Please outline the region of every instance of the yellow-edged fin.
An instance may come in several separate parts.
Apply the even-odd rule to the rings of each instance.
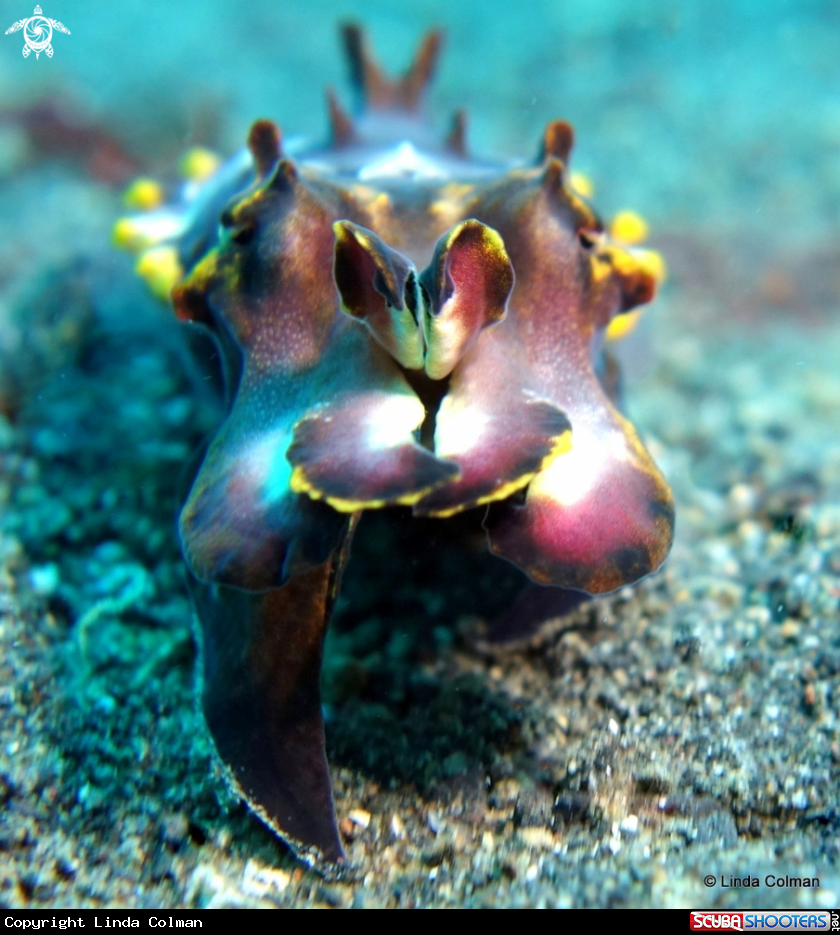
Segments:
[[[477,498],[471,502],[463,503],[447,509],[435,511],[431,510],[424,514],[434,518],[447,518],[470,509],[506,499],[530,484],[535,475],[544,470],[557,458],[569,452],[572,447],[572,430],[567,430],[558,437],[550,453],[543,458],[536,470],[527,473],[515,479],[501,485],[491,493]]]
[[[155,297],[164,301],[168,300],[174,286],[183,277],[183,271],[175,247],[169,246],[152,247],[141,254],[135,267],[135,271],[146,283],[151,292]]]

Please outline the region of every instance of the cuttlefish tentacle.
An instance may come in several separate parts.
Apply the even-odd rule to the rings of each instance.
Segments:
[[[338,548],[327,562],[291,579],[283,588],[257,593],[204,583],[192,578],[190,586],[199,621],[202,650],[201,703],[210,735],[232,786],[252,808],[302,859],[335,863],[344,859],[334,815],[331,784],[324,746],[324,729],[320,693],[320,674],[324,634],[335,597],[346,549]]]
[[[558,458],[531,480],[524,505],[507,503],[491,506],[487,521],[491,551],[521,567],[534,580],[542,584],[579,589],[592,594],[608,592],[640,578],[659,567],[670,547],[673,529],[673,503],[670,492],[632,426],[604,398],[598,403],[608,411],[603,415],[574,408],[569,415],[574,426],[571,450]]]

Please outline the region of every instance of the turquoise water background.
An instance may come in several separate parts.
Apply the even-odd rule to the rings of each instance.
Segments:
[[[64,22],[72,35],[56,35],[54,59],[20,56],[21,35],[3,36],[0,46],[0,99],[5,105],[57,95],[118,134],[136,152],[149,156],[178,134],[188,144],[211,114],[222,149],[236,149],[255,115],[277,118],[288,135],[325,133],[324,84],[343,88],[345,69],[338,52],[336,25],[349,18],[365,22],[385,67],[401,71],[425,28],[441,26],[448,37],[430,109],[442,121],[455,107],[467,106],[471,119],[470,139],[477,152],[514,157],[533,154],[544,122],[557,116],[571,120],[579,133],[575,164],[596,179],[598,204],[607,214],[630,204],[645,213],[658,229],[700,230],[734,243],[743,236],[790,246],[837,235],[840,194],[840,4],[835,0],[716,0],[682,3],[671,0],[594,0],[590,2],[403,2],[255,2],[239,4],[191,0],[175,5],[157,0],[49,0],[44,14]],[[30,0],[3,0],[2,11],[9,23],[30,13]]]

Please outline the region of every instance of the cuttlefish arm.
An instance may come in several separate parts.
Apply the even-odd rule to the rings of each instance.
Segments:
[[[333,807],[331,784],[324,746],[324,729],[320,693],[320,676],[323,640],[346,550],[339,549],[323,564],[293,578],[283,588],[257,593],[202,582],[191,576],[190,587],[198,616],[202,657],[201,704],[212,741],[225,768],[228,781],[250,808],[304,860],[337,863],[343,858]]]
[[[233,409],[210,446],[180,515],[179,527],[184,555],[191,572],[200,580],[255,590],[280,587],[293,576],[326,562],[345,531],[347,518],[323,504],[297,494],[290,488],[293,469],[286,456],[293,437],[294,413],[280,407],[280,417],[264,424],[258,420],[262,409],[241,388]],[[274,402],[274,394],[270,394],[267,403]],[[267,395],[263,386],[262,399]]]
[[[571,449],[534,476],[529,485],[524,505],[509,502],[492,505],[486,523],[492,552],[516,564],[538,583],[582,590],[591,593],[604,593],[635,581],[660,567],[671,545],[674,516],[671,492],[631,425],[602,397],[591,410],[569,408],[573,431]]]
[[[653,276],[627,252],[609,243],[592,211],[569,188],[565,180],[570,137],[550,126],[546,135],[544,164],[507,179],[474,203],[475,212],[502,235],[517,279],[504,323],[486,331],[453,373],[450,391],[439,408],[435,452],[459,464],[462,478],[423,497],[414,510],[440,516],[462,507],[467,498],[445,504],[451,494],[485,469],[495,467],[495,489],[471,501],[491,503],[486,522],[492,552],[518,565],[538,583],[599,594],[633,582],[659,567],[669,550],[673,532],[673,503],[670,490],[629,422],[619,414],[606,395],[592,364],[609,321],[653,297]],[[515,479],[506,467],[511,455],[540,450],[533,443],[523,448],[516,441],[534,423],[519,413],[524,395],[545,413],[549,406],[566,420],[570,432],[558,436],[539,462]],[[509,496],[516,488],[525,490],[524,501]]]
[[[674,511],[671,491],[629,421],[616,410],[593,367],[593,357],[600,352],[600,339],[612,318],[650,300],[656,287],[652,275],[628,253],[591,231],[592,221],[562,186],[562,171],[549,164],[529,214],[523,212],[541,236],[523,237],[513,266],[523,271],[514,300],[516,329],[537,390],[564,410],[571,424],[571,448],[538,471],[530,481],[524,501],[492,504],[486,522],[492,552],[516,564],[538,583],[602,594],[634,581],[657,569],[668,554],[673,536]],[[571,257],[564,266],[553,261],[554,256]],[[554,243],[555,249],[547,258],[543,252]]]
[[[333,342],[328,358],[292,385],[286,379],[262,373],[256,381],[247,370],[231,413],[210,447],[180,516],[180,531],[185,556],[194,574],[203,580],[252,589],[279,587],[293,576],[326,560],[345,527],[347,514],[363,509],[413,503],[430,490],[457,475],[457,466],[441,461],[416,442],[414,434],[425,418],[424,407],[384,352],[357,325],[347,321],[344,335]]]

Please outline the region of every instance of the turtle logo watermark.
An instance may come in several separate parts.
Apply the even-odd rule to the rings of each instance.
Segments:
[[[54,30],[70,35],[70,31],[60,22],[43,16],[41,6],[36,6],[32,17],[18,21],[6,30],[7,35],[23,29],[25,43],[22,52],[25,59],[34,51],[38,60],[41,52],[45,52],[50,59],[54,54],[51,42]]]

